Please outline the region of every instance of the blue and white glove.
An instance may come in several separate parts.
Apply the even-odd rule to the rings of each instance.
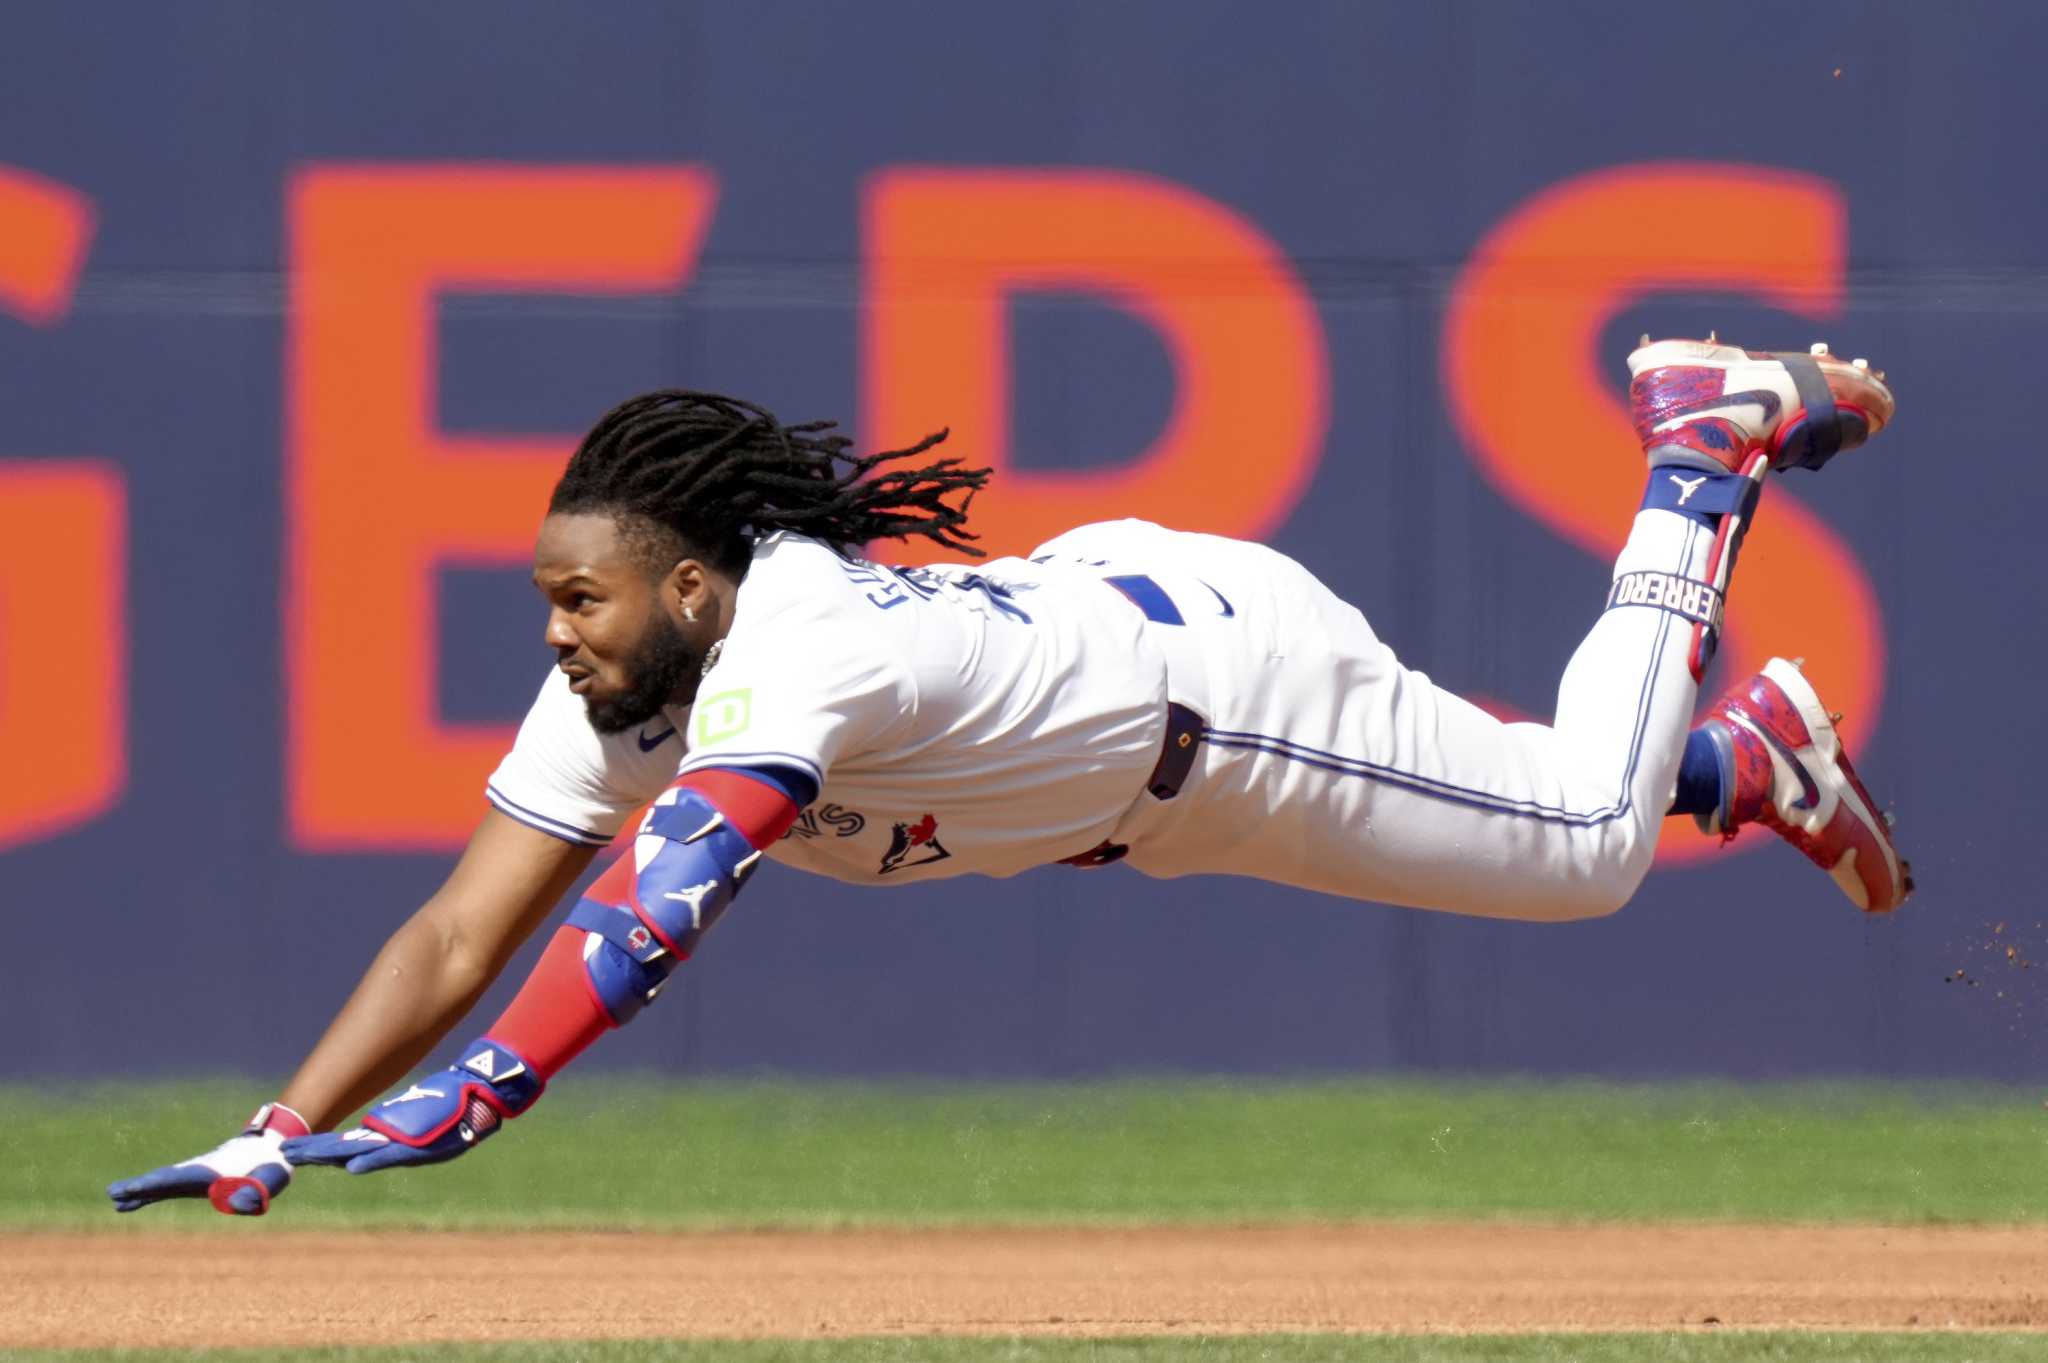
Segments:
[[[306,1135],[309,1126],[291,1109],[271,1102],[258,1108],[241,1134],[199,1157],[112,1184],[106,1189],[118,1212],[129,1212],[167,1199],[205,1197],[222,1214],[258,1216],[266,1213],[271,1198],[282,1192],[291,1180],[291,1166],[281,1147],[288,1138]]]
[[[418,1080],[406,1090],[369,1108],[360,1126],[344,1131],[302,1136],[284,1143],[283,1154],[293,1164],[337,1165],[356,1175],[391,1167],[429,1164],[452,1160],[495,1132],[505,1119],[521,1114],[537,1100],[546,1085],[520,1057],[496,1042],[482,1038],[471,1045],[457,1064]]]

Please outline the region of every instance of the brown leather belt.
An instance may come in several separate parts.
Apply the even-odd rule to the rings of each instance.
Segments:
[[[1206,720],[1191,708],[1170,701],[1167,707],[1167,726],[1160,754],[1146,785],[1147,793],[1159,801],[1171,800],[1178,795],[1192,769],[1200,742],[1206,730]],[[1107,865],[1123,858],[1129,851],[1128,846],[1106,840],[1086,852],[1060,859],[1060,863],[1085,868]]]

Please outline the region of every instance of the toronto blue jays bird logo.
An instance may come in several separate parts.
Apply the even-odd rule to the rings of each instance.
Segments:
[[[884,875],[900,869],[924,865],[948,858],[951,854],[936,838],[937,819],[929,812],[914,824],[894,823],[891,844],[881,863],[878,873]]]

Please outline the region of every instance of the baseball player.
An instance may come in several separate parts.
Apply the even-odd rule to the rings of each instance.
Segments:
[[[1362,899],[1487,916],[1559,921],[1614,912],[1647,873],[1662,818],[1684,813],[1721,838],[1758,823],[1791,840],[1866,911],[1893,909],[1913,888],[1884,819],[1850,767],[1827,708],[1794,663],[1774,659],[1689,728],[1743,531],[1770,470],[1820,466],[1885,426],[1894,398],[1865,362],[1648,338],[1630,358],[1632,408],[1650,476],[1600,615],[1563,675],[1553,724],[1503,723],[1401,665],[1359,614],[1297,564],[1266,547],[1130,521],[1080,526],[1019,559],[906,570],[859,557],[868,540],[917,534],[972,555],[965,508],[988,474],[950,458],[907,469],[943,432],[907,450],[856,458],[827,422],[786,427],[751,403],[675,390],[635,397],[602,418],[566,465],[536,543],[533,579],[549,604],[545,638],[558,660],[486,791],[490,806],[447,882],[390,940],[279,1098],[214,1151],[110,1186],[118,1210],[200,1195],[224,1213],[262,1214],[299,1164],[336,1164],[356,1173],[452,1159],[534,1105],[550,1079],[603,1032],[631,1021],[714,926],[765,855],[849,883],[879,885],[1125,862],[1151,876],[1234,873]],[[581,895],[510,1007],[449,1065],[373,1106],[353,1129],[329,1128],[409,1072],[465,1013],[634,811],[653,802],[626,851]]]

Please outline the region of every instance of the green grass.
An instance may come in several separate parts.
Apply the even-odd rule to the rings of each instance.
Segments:
[[[564,1081],[537,1109],[475,1152],[447,1166],[358,1177],[306,1169],[262,1230],[348,1226],[671,1228],[770,1226],[1223,1222],[1382,1218],[2003,1222],[2048,1219],[2048,1119],[2031,1090],[1962,1087],[1651,1085],[1351,1081],[1320,1083],[1173,1081],[1041,1086],[836,1085],[608,1080]],[[221,1083],[64,1090],[0,1088],[0,1228],[210,1228],[227,1224],[196,1202],[116,1219],[100,1195],[105,1182],[208,1149],[254,1104],[257,1087]]]
[[[285,1353],[249,1350],[0,1353],[0,1358],[41,1363],[244,1363],[286,1358],[314,1363],[684,1363],[1322,1363],[1326,1360],[1369,1360],[1373,1363],[2001,1363],[2040,1360],[2048,1341],[2041,1335],[1779,1332],[1494,1336],[1364,1336],[1290,1335],[1108,1339],[1102,1340],[926,1338],[724,1342],[619,1341],[528,1344],[438,1344],[403,1347],[296,1350]]]

